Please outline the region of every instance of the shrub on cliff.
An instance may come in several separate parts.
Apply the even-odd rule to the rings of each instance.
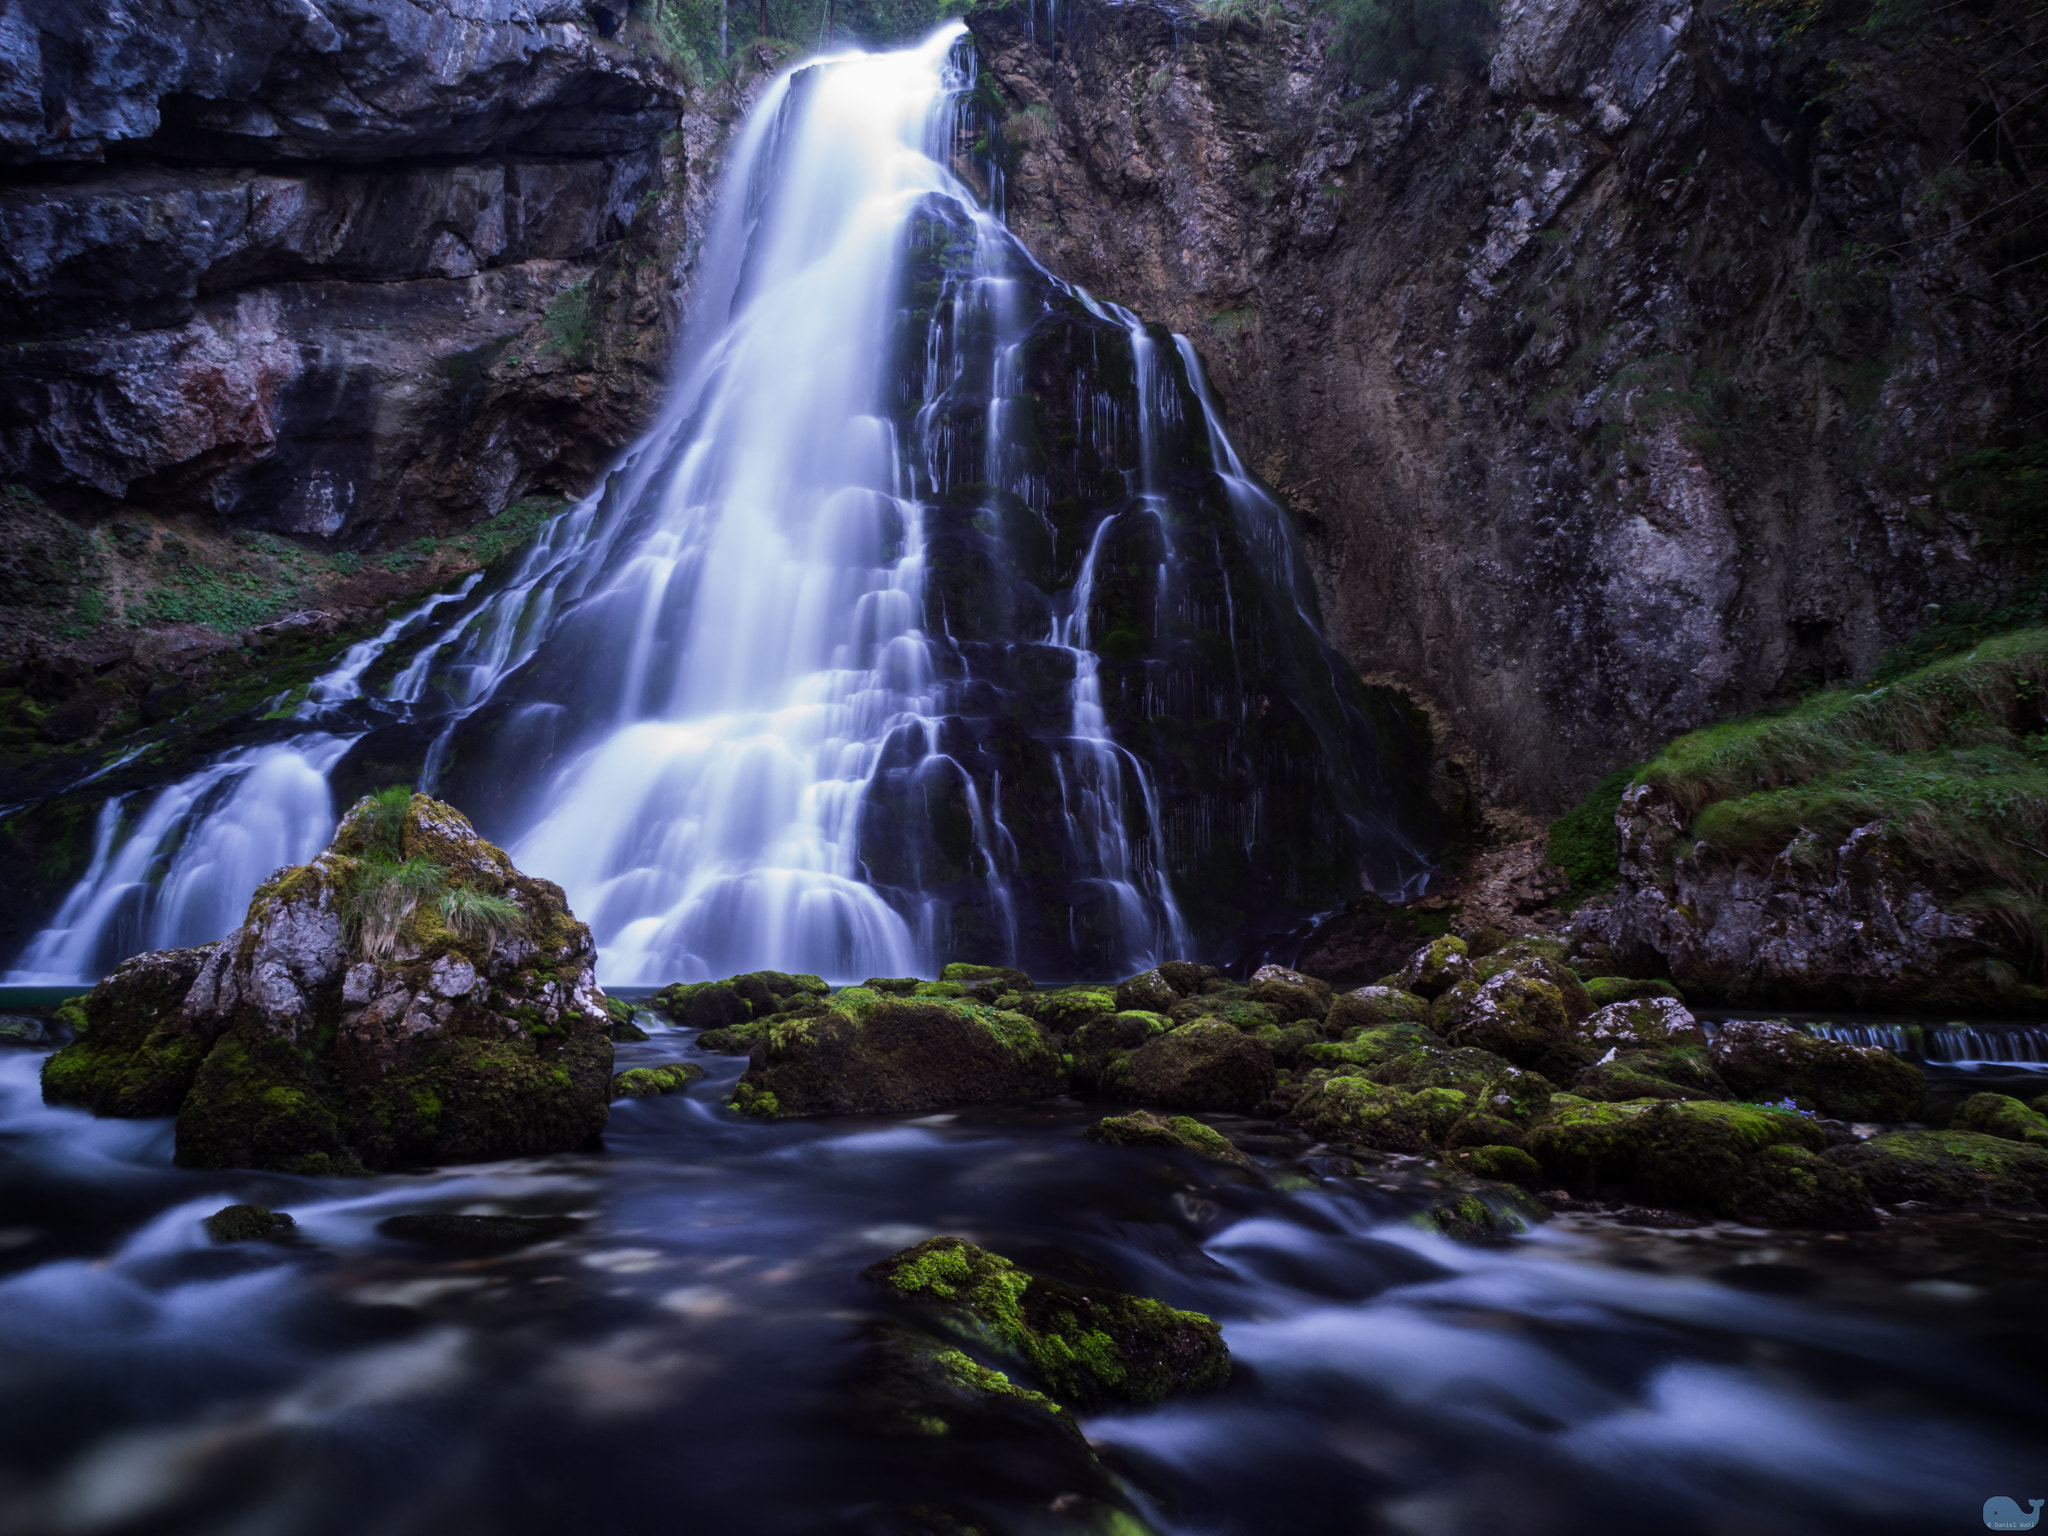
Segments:
[[[1434,79],[1453,72],[1476,73],[1483,70],[1491,56],[1495,39],[1495,6],[1491,0],[1332,0],[1329,10],[1337,28],[1332,54],[1353,80],[1374,87],[1390,79],[1412,82]]]

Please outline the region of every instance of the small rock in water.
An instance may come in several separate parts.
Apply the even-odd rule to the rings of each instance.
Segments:
[[[0,1045],[38,1046],[50,1043],[52,1036],[42,1020],[30,1016],[8,1015],[0,1017]]]
[[[563,1236],[575,1230],[579,1224],[574,1218],[562,1216],[479,1215],[448,1213],[411,1213],[388,1218],[378,1224],[379,1234],[426,1246],[477,1251],[505,1251]]]
[[[256,1240],[279,1240],[291,1234],[296,1228],[296,1221],[288,1214],[251,1204],[237,1204],[226,1207],[203,1220],[203,1225],[212,1241],[219,1244]]]
[[[1167,1117],[1141,1110],[1128,1115],[1105,1118],[1090,1126],[1083,1134],[1086,1140],[1109,1145],[1164,1148],[1188,1151],[1230,1162],[1249,1163],[1246,1155],[1214,1129],[1189,1116]]]
[[[669,1063],[656,1066],[635,1068],[615,1074],[612,1080],[612,1100],[673,1094],[681,1092],[705,1075],[704,1068],[694,1063]]]

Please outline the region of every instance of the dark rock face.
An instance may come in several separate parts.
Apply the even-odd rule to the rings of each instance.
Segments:
[[[1638,0],[1615,6],[1526,0],[1503,6],[1491,83],[1345,91],[1325,55],[1328,23],[1304,6],[1222,21],[1160,3],[1062,6],[1056,57],[1020,9],[977,8],[970,20],[1012,113],[1006,194],[1013,228],[1050,267],[1194,338],[1228,406],[1248,460],[1287,495],[1307,540],[1333,644],[1364,673],[1426,702],[1452,760],[1445,787],[1547,808],[1689,727],[1863,668],[1935,602],[1984,595],[2000,581],[1966,520],[1927,497],[1950,453],[1983,443],[2009,409],[2005,363],[2041,302],[2039,266],[2005,271],[1940,204],[1932,169],[1968,160],[1967,108],[1902,81],[1880,46],[1825,26],[1802,44],[1773,50],[1737,14]],[[1874,276],[1842,257],[1859,243],[1911,252]],[[1968,289],[1967,315],[1940,296]]]
[[[601,39],[578,5],[339,0],[286,8],[237,2],[186,13],[36,2],[12,11],[0,51],[0,474],[79,514],[124,504],[362,547],[397,532],[438,532],[494,513],[530,489],[581,491],[657,403],[698,200],[684,161],[714,149],[721,125],[684,120],[678,82],[646,48]]]
[[[255,893],[244,926],[213,946],[136,957],[94,991],[80,1038],[44,1065],[44,1097],[120,1116],[177,1115],[177,1161],[191,1167],[255,1166],[312,1174],[571,1150],[598,1135],[607,1120],[612,1056],[609,1015],[594,979],[595,946],[554,885],[524,876],[449,806],[415,795],[407,805],[362,801],[344,820],[327,852],[312,864],[281,871]],[[431,870],[443,897],[392,898],[391,869]]]

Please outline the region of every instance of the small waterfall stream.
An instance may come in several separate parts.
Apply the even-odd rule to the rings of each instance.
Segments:
[[[649,984],[768,966],[845,978],[924,971],[968,955],[1060,973],[1124,974],[1168,955],[1213,950],[1283,910],[1370,887],[1395,896],[1427,876],[1427,825],[1382,760],[1408,749],[1400,720],[1382,716],[1323,643],[1281,508],[1243,471],[1191,345],[1047,274],[965,186],[972,58],[957,25],[904,52],[846,55],[793,69],[766,91],[731,151],[670,407],[601,491],[552,522],[511,572],[435,596],[346,653],[293,711],[306,730],[221,756],[179,781],[102,809],[91,867],[7,980],[87,980],[137,948],[218,937],[264,875],[319,848],[335,814],[327,786],[379,783],[388,764],[462,806],[523,865],[560,883],[598,937],[607,982]]]

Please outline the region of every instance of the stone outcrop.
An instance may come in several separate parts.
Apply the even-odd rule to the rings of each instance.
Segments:
[[[1214,13],[1170,3],[1062,6],[1056,42],[1017,9],[977,8],[969,18],[1006,106],[1011,224],[1052,269],[1192,338],[1224,400],[1245,459],[1289,498],[1306,542],[1333,643],[1355,666],[1424,703],[1450,759],[1441,789],[1550,810],[1689,727],[1853,673],[1922,621],[1925,604],[1995,594],[2003,579],[1970,520],[1943,500],[1941,466],[1997,433],[2026,319],[2042,310],[2042,270],[1999,255],[1978,215],[1991,198],[1935,184],[1937,168],[1979,164],[1987,141],[1960,95],[1901,69],[1903,51],[1847,31],[1832,12],[1781,44],[1749,12],[1646,0],[1508,0],[1490,80],[1354,87],[1328,57],[1329,19],[1307,4]],[[1956,44],[1958,79],[2034,66]]]
[[[536,489],[580,493],[657,403],[722,120],[686,112],[679,80],[636,29],[604,38],[589,13],[565,0],[326,0],[163,9],[28,0],[0,22],[0,472],[72,514],[95,516],[118,507],[205,515],[231,528],[305,535],[346,549],[463,526]]]
[[[136,957],[93,990],[80,1038],[44,1065],[44,1097],[113,1115],[176,1115],[177,1161],[191,1167],[253,1166],[316,1174],[571,1150],[602,1132],[611,1095],[611,1020],[594,978],[595,945],[552,884],[523,875],[452,808],[421,795],[363,800],[343,820],[328,851],[311,864],[281,871],[255,893],[244,926],[212,946]]]
[[[1717,854],[1687,837],[1677,806],[1653,785],[1633,785],[1617,813],[1621,885],[1608,903],[1576,914],[1572,932],[1581,943],[1605,944],[1622,968],[1668,975],[1699,996],[1735,1001],[1753,997],[1780,1006],[1982,1007],[2009,998],[2010,980],[1991,968],[1993,946],[1981,931],[1981,920],[1954,910],[1952,895],[1934,888],[1877,821],[1857,828],[1838,846],[1828,847],[1802,832],[1767,867]]]

